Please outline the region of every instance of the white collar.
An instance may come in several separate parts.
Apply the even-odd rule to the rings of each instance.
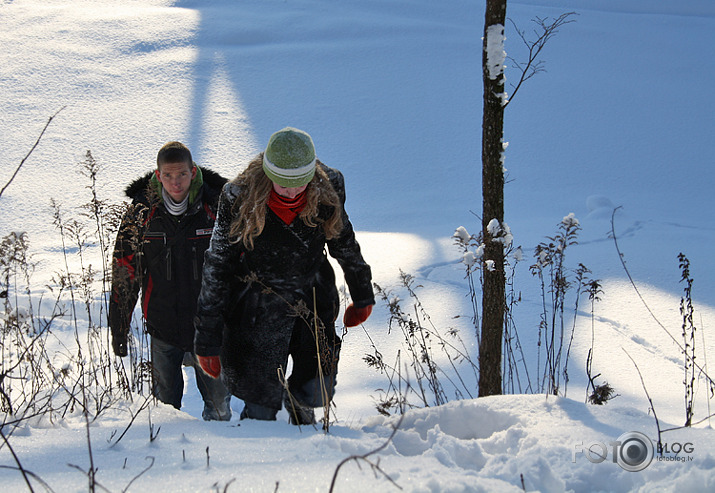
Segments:
[[[179,203],[175,202],[165,189],[162,186],[162,195],[164,202],[166,208],[169,213],[175,216],[179,216],[185,213],[188,208],[189,194]]]

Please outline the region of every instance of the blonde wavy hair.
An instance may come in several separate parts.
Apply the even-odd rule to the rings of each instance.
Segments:
[[[267,209],[267,203],[272,187],[272,182],[262,169],[263,153],[259,153],[239,176],[231,182],[241,187],[240,197],[232,204],[232,211],[233,219],[228,233],[232,243],[242,242],[247,249],[252,250],[254,246],[254,238],[261,234],[264,228]],[[308,227],[322,227],[328,240],[335,238],[342,232],[342,209],[339,197],[332,185],[326,173],[318,160],[315,175],[306,188],[307,204],[298,216]],[[320,205],[329,206],[332,210],[329,217],[324,219],[319,217]]]

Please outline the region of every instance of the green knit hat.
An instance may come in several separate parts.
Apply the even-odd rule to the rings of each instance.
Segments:
[[[303,131],[291,127],[287,127],[271,135],[263,157],[263,169],[266,175],[275,183],[283,187],[291,188],[300,187],[309,183],[314,176],[316,164],[315,148],[310,135]]]

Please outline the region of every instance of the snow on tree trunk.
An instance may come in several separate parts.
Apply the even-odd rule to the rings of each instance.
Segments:
[[[484,270],[481,337],[479,352],[480,371],[479,382],[479,396],[502,394],[502,378],[501,374],[503,326],[505,310],[504,244],[500,241],[495,241],[494,224],[502,225],[504,221],[503,125],[505,93],[504,88],[504,27],[506,15],[506,0],[487,0],[483,44],[483,66],[484,100],[482,133],[482,183],[483,205],[482,225],[485,248],[484,262],[491,267]]]

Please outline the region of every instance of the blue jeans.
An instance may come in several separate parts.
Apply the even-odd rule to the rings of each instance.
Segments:
[[[160,401],[180,409],[184,385],[182,365],[194,367],[197,386],[204,402],[203,419],[208,421],[212,420],[229,421],[231,416],[230,400],[231,396],[220,379],[214,379],[203,372],[194,353],[186,352],[155,337],[151,337],[151,349],[152,371],[153,394]]]

